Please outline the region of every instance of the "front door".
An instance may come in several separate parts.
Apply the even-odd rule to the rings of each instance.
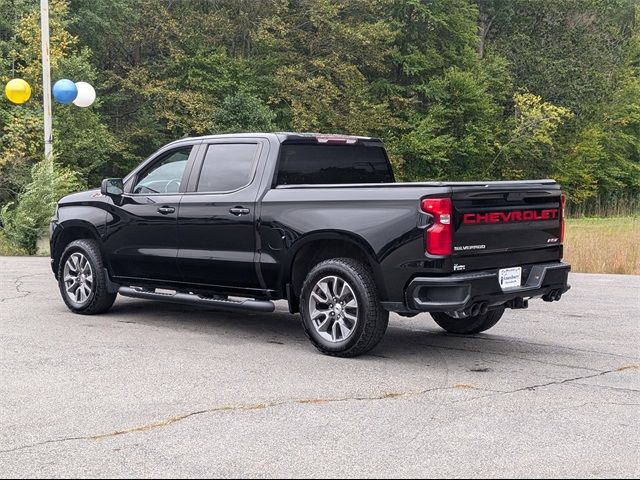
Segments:
[[[139,279],[165,281],[179,281],[181,277],[176,262],[178,247],[177,216],[187,177],[187,166],[192,159],[194,146],[189,145],[167,150],[137,173],[127,188],[128,192],[123,195],[119,205],[114,206],[114,210],[107,224],[108,235],[105,247],[110,252],[111,270],[115,278]]]
[[[258,181],[255,174],[259,157],[264,145],[260,140],[232,139],[202,145],[199,159],[195,162],[189,188],[185,194],[180,205],[178,227],[180,242],[178,263],[186,283],[211,286],[226,291],[261,290],[255,264],[256,239],[255,212]]]

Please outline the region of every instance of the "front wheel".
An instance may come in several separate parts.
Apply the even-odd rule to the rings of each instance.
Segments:
[[[338,258],[324,261],[314,267],[308,275],[302,288],[300,309],[304,330],[315,347],[324,354],[342,357],[353,357],[364,354],[374,348],[382,339],[387,329],[389,313],[381,307],[376,285],[368,266],[356,260],[347,258]]]
[[[435,312],[431,313],[432,317],[439,326],[450,333],[468,335],[476,334],[488,330],[497,324],[505,310],[503,307],[497,309],[491,310],[486,313],[464,318],[455,318],[443,312]]]
[[[66,305],[72,312],[80,314],[96,314],[105,312],[110,309],[116,298],[117,294],[108,292],[106,276],[99,247],[96,241],[87,239],[80,239],[72,242],[67,246],[62,255],[58,270],[58,281],[61,294]]]

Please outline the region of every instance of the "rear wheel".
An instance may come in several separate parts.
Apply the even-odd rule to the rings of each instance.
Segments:
[[[501,318],[505,310],[503,306],[499,309],[491,310],[484,314],[462,318],[455,318],[443,312],[436,312],[430,314],[437,324],[449,333],[468,335],[480,333],[489,329],[496,325]]]
[[[105,276],[107,272],[104,268],[98,244],[95,240],[83,239],[71,242],[66,248],[62,255],[58,270],[58,281],[61,294],[68,308],[75,313],[84,314],[96,314],[105,312],[110,309],[116,299],[117,293],[109,293]]]
[[[364,354],[374,348],[382,340],[388,325],[388,312],[384,310],[380,304],[376,286],[368,266],[356,260],[347,258],[339,258],[327,260],[315,266],[308,275],[302,287],[300,310],[304,329],[311,342],[324,354],[343,357],[353,357]]]

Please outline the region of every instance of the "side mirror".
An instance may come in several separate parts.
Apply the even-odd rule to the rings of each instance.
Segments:
[[[103,179],[101,186],[101,194],[106,196],[115,197],[119,197],[123,195],[124,191],[124,186],[122,178],[111,178],[109,179]]]

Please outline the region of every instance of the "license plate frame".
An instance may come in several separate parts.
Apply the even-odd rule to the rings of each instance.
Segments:
[[[503,291],[516,289],[517,288],[521,288],[522,284],[522,267],[511,267],[509,268],[503,268],[498,271],[498,279],[500,286]]]

